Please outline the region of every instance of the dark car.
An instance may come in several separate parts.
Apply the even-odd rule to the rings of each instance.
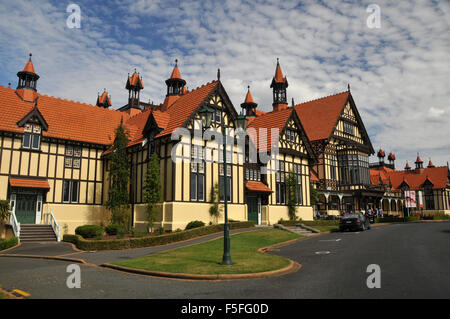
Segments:
[[[357,213],[353,214],[348,214],[341,217],[339,224],[339,229],[341,232],[347,230],[358,230],[363,231],[367,229],[370,229],[370,223],[369,218],[360,213]]]

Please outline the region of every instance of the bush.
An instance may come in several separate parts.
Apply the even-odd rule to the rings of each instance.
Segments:
[[[95,225],[84,225],[76,228],[75,231],[76,234],[81,236],[84,238],[98,238],[103,235],[103,229],[101,226]]]
[[[333,219],[325,220],[319,219],[321,220],[307,221],[302,221],[303,224],[307,226],[335,226],[339,225],[339,220],[337,219]]]
[[[0,251],[3,250],[4,250],[17,245],[18,243],[18,238],[16,237],[14,237],[8,240],[0,240]]]
[[[201,221],[199,221],[195,220],[197,221],[192,221],[188,223],[185,229],[186,230],[187,230],[191,229],[205,226],[205,223]]]
[[[63,241],[75,244],[78,248],[86,251],[95,250],[110,250],[125,249],[147,247],[169,244],[170,243],[182,241],[205,235],[221,232],[223,231],[224,224],[217,224],[210,226],[200,227],[193,229],[170,233],[157,236],[148,236],[140,238],[133,238],[110,240],[100,240],[96,241],[86,240],[82,237],[78,235],[69,235],[67,234],[63,236]],[[242,228],[254,227],[253,222],[249,221],[244,222],[235,222],[229,224],[230,230]]]
[[[126,228],[122,225],[116,224],[112,224],[105,227],[105,232],[109,235],[116,235],[120,233],[126,234]],[[130,231],[131,233],[131,230]]]

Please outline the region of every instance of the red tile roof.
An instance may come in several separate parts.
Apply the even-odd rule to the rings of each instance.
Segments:
[[[310,180],[313,181],[319,181],[319,179],[315,172],[312,170],[310,170]]]
[[[130,116],[119,111],[102,108],[95,106],[53,97],[36,93],[38,97],[37,102],[37,107],[44,118],[48,125],[48,131],[42,132],[43,136],[97,144],[108,145],[112,143],[114,139],[114,130],[120,123],[122,118],[126,121]],[[32,110],[36,103],[23,102],[13,89],[0,86],[0,114],[2,114],[2,119],[0,122],[0,130],[21,133],[23,133],[23,128],[19,128],[17,124],[22,118]]]
[[[255,103],[249,89],[248,90],[244,103]]]
[[[10,178],[9,180],[10,186],[15,187],[31,188],[50,189],[49,182],[46,180],[26,179],[18,178]]]
[[[102,103],[101,104],[105,103],[106,100],[110,106],[111,105],[112,105],[110,97],[109,97],[107,92],[105,91],[104,91],[101,96],[98,97],[98,103]]]
[[[164,130],[156,136],[158,138],[172,133],[177,128],[183,126],[189,117],[200,105],[211,92],[215,89],[219,82],[214,80],[213,82],[209,83],[191,91],[179,97],[167,110],[168,115],[166,119],[168,119],[167,124]]]
[[[259,181],[248,181],[245,184],[245,188],[246,186],[247,190],[257,192],[273,192],[268,186],[263,183]]]
[[[251,128],[255,130],[248,130],[248,134],[251,139],[256,146],[259,152],[266,152],[271,149],[275,142],[271,138],[271,129],[273,128],[278,130],[279,135],[286,124],[288,118],[291,116],[293,109],[291,108],[280,110],[280,111],[266,113],[258,116],[248,124],[248,128]],[[260,132],[259,129],[267,129],[266,142],[260,139],[265,136],[259,136]],[[269,148],[266,146],[270,146]]]
[[[419,171],[413,170],[405,170],[401,171],[393,170],[384,170],[370,169],[370,176],[372,184],[378,185],[381,177],[383,184],[387,184],[391,183],[394,190],[400,190],[401,183],[404,181],[408,184],[411,190],[418,190],[423,189],[424,182],[428,179],[433,185],[433,189],[439,189],[446,188],[448,176],[448,169],[445,165],[444,167],[426,168]]]
[[[384,158],[385,156],[385,152],[380,148],[377,154],[377,157],[381,157]]]
[[[334,95],[307,102],[294,106],[295,109],[310,141],[314,141],[329,138],[336,123],[349,96],[350,92],[346,91],[341,93]]]
[[[176,64],[175,66],[170,77],[172,79],[181,79],[181,77],[179,69]]]
[[[388,159],[389,160],[394,161],[396,159],[395,155],[391,152],[390,154],[389,152]]]
[[[142,80],[139,76],[139,75],[136,71],[131,75],[133,76],[128,77],[126,88],[127,87],[128,89],[129,85],[134,86],[138,86],[142,89],[144,88]]]

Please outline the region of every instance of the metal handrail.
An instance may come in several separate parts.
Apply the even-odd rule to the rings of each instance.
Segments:
[[[18,222],[14,211],[9,211],[10,213],[10,224],[12,227],[14,234],[15,237],[19,238],[19,242],[20,240],[20,223]]]

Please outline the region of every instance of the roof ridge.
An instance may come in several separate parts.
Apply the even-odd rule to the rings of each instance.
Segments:
[[[339,95],[345,93],[349,93],[349,91],[343,91],[338,93],[332,94],[330,94],[330,95],[315,99],[306,101],[295,105],[293,107],[295,108],[296,106],[300,106],[304,104],[320,100],[328,98],[334,96]]]
[[[105,112],[111,111],[124,113],[117,109],[109,108],[101,108],[96,106],[96,105],[78,101],[74,100],[71,100],[66,98],[58,97],[42,93],[40,93],[36,92],[41,96],[43,96],[45,97],[59,100],[77,104],[88,107],[93,107],[97,109],[102,110]]]

